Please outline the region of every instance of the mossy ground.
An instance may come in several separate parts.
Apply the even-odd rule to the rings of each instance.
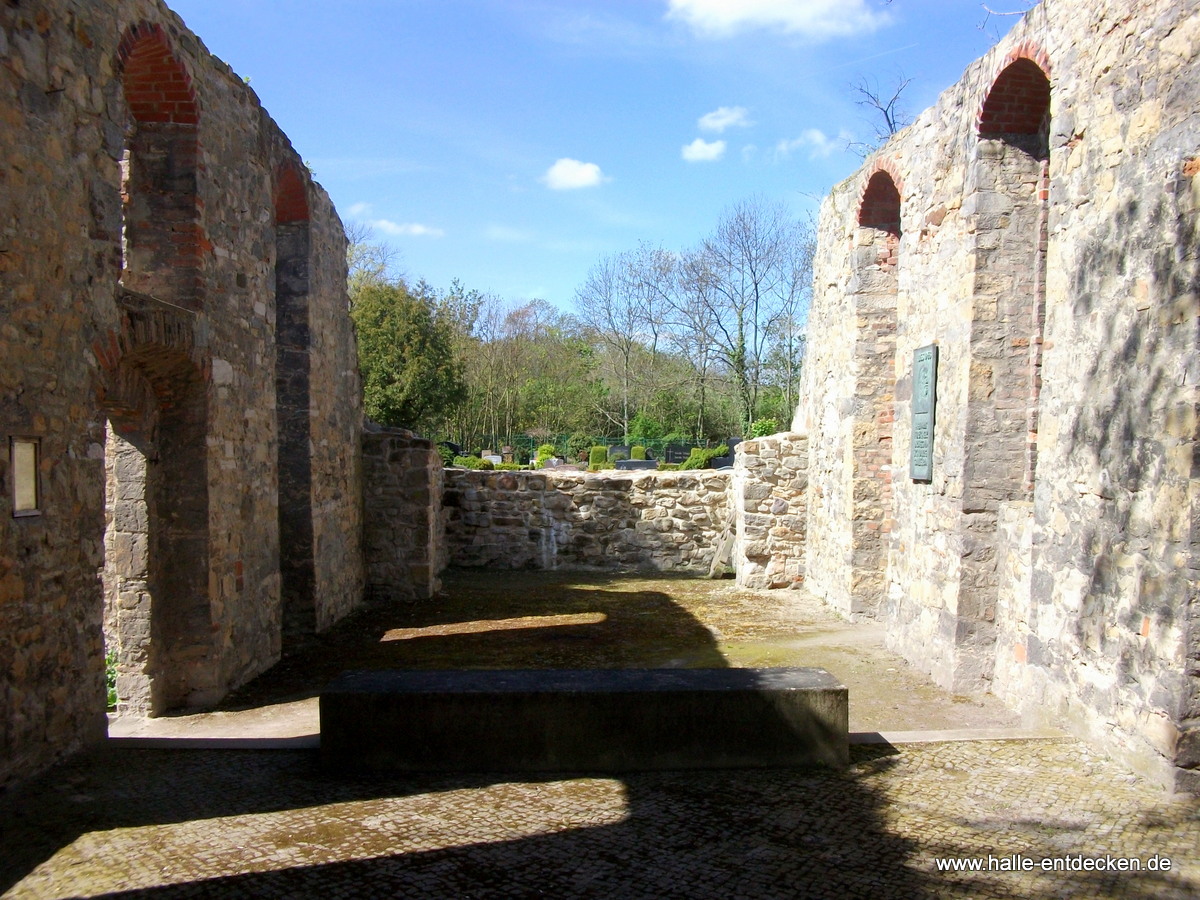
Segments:
[[[851,730],[906,730],[1014,725],[1018,719],[993,698],[951,697],[883,647],[883,632],[878,626],[851,625],[802,591],[743,591],[731,581],[669,575],[456,569],[446,572],[439,596],[426,602],[368,605],[319,636],[230,697],[220,707],[225,710],[245,709],[310,697],[341,672],[353,669],[454,669],[817,666],[826,668],[850,688]]]

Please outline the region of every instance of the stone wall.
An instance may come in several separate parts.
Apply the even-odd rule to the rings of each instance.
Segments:
[[[0,783],[33,772],[105,732],[104,650],[118,655],[122,709],[146,713],[211,702],[276,661],[286,633],[322,628],[360,599],[362,589],[359,383],[345,296],[345,238],[330,202],[248,87],[157,0],[112,3],[46,0],[37,4],[0,4],[0,363],[0,481],[6,506],[14,501],[9,441],[28,437],[40,442],[40,503],[35,515],[0,514]]]
[[[799,434],[780,434],[740,442],[736,449],[732,499],[735,506],[736,535],[733,562],[738,584],[751,589],[800,588],[805,583],[809,457],[808,440]]]
[[[433,443],[402,429],[378,429],[371,427],[362,435],[365,494],[364,552],[368,598],[382,601],[404,601],[430,599],[439,589],[441,572],[447,563],[446,520],[443,505],[444,472],[441,459]]]
[[[724,533],[733,527],[729,498],[730,474],[724,471],[599,473],[559,472],[496,472],[447,469],[445,475],[446,538],[450,565],[545,569],[566,568],[600,569],[619,568],[708,573]]]
[[[1165,783],[1200,789],[1200,599],[1196,597],[1200,496],[1193,458],[1197,438],[1198,326],[1197,216],[1200,210],[1200,20],[1187,5],[1161,0],[1138,4],[1044,0],[912,125],[883,146],[855,176],[834,189],[822,209],[803,403],[795,421],[812,445],[807,571],[808,588],[844,611],[884,620],[892,646],[949,689],[991,690],[1030,714],[1069,727]],[[913,351],[934,343],[939,349],[932,480],[911,478]]]

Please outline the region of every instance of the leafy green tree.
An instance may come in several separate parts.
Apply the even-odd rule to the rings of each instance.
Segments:
[[[428,434],[465,396],[463,368],[454,351],[454,334],[452,326],[438,311],[430,291],[423,283],[415,292],[402,281],[389,282],[380,280],[362,284],[353,300],[351,312],[356,328],[367,416],[380,424],[404,427]]]

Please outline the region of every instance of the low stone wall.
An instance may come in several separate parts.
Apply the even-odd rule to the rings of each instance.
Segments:
[[[680,472],[641,472],[592,474],[576,472],[490,472],[450,469],[445,471],[446,542],[449,563],[460,566],[514,568],[624,568],[708,572],[726,529],[732,527],[729,497],[731,474],[720,471]]]
[[[739,585],[750,589],[802,587],[805,578],[807,518],[807,494],[809,459],[807,438],[801,435],[785,433],[741,442],[737,447],[733,491],[736,519],[736,540],[733,563]]]
[[[364,497],[364,555],[368,598],[379,600],[419,600],[431,598],[440,587],[439,574],[445,566],[445,519],[442,508],[443,467],[433,443],[402,429],[367,430],[363,433]]]

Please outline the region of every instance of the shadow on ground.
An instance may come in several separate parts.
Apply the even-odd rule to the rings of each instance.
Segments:
[[[79,758],[0,801],[0,887],[15,897],[376,897],[783,898],[838,897],[906,898],[1087,896],[1107,898],[1195,897],[1199,888],[1194,861],[1200,814],[1195,802],[1170,804],[1118,781],[1105,764],[1088,758],[1073,741],[926,745],[910,748],[856,747],[848,770],[750,770],[629,775],[619,779],[575,776],[513,781],[491,776],[344,778],[320,770],[313,753],[137,750],[112,746]],[[1036,859],[1071,854],[1172,858],[1177,871],[1128,873],[938,873],[933,857],[982,858],[1013,854]]]
[[[439,597],[418,603],[375,605],[359,610],[229,697],[219,708],[234,709],[314,695],[322,686],[346,669],[435,669],[725,667],[729,663],[719,651],[713,632],[676,600],[696,579],[662,577],[634,578],[611,575],[459,570],[448,573]]]
[[[1117,853],[1147,858],[1153,851],[1191,862],[1200,839],[1200,812],[1194,802],[1166,804],[1073,741],[854,747],[849,769],[692,771],[601,777],[414,776],[348,777],[321,770],[314,751],[152,750],[110,743],[0,797],[0,890],[8,897],[451,897],[708,898],[1094,896],[1132,898],[1195,896],[1200,889],[1194,873],[1058,873],[1054,876],[937,872],[933,858]],[[756,602],[754,597],[691,596],[686,582],[531,573],[485,578],[451,573],[444,596],[429,604],[362,610],[230,699],[229,708],[309,695],[346,668],[727,666],[717,635],[748,641],[762,636],[738,614],[705,606]]]

